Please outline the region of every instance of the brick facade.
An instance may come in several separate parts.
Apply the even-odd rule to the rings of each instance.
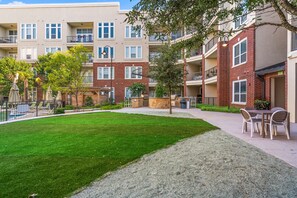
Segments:
[[[228,93],[230,93],[230,90],[228,90],[229,86],[228,85],[228,66],[229,62],[228,60],[228,56],[229,50],[228,52],[228,47],[223,47],[221,42],[220,41],[217,45],[217,105],[222,106],[227,106],[229,98],[228,97]]]
[[[146,93],[150,92],[149,91],[149,83],[148,72],[149,66],[147,62],[113,62],[112,65],[114,69],[114,73],[115,77],[112,81],[112,86],[114,87],[115,91],[115,101],[116,103],[124,101],[125,95],[125,87],[127,87],[131,86],[134,82],[138,82],[143,83],[146,87]],[[110,62],[104,62],[100,63],[94,63],[93,70],[93,87],[110,87],[111,83],[111,80],[98,80],[97,75],[98,67],[110,67]],[[125,67],[128,66],[142,66],[142,75],[143,73],[142,79],[125,79]]]

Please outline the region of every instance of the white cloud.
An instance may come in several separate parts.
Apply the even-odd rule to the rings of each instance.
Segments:
[[[14,1],[10,3],[7,4],[12,5],[21,5],[26,4],[20,1]],[[1,1],[2,0],[0,0],[0,1]]]

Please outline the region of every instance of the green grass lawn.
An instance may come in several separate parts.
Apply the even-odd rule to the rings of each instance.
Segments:
[[[104,174],[132,161],[146,154],[174,143],[184,138],[190,137],[217,128],[201,120],[128,114],[113,113],[107,112],[105,113],[99,113],[75,115],[42,119],[13,123],[5,125],[0,125],[0,197],[28,197],[29,194],[36,193],[41,197],[51,197],[55,198],[68,196],[74,191],[90,183]]]

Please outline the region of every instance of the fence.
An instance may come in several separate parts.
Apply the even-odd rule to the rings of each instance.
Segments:
[[[29,118],[41,116],[46,116],[52,114],[54,114],[55,109],[59,107],[62,107],[62,101],[57,101],[53,100],[55,101],[43,101],[29,102],[9,103],[5,101],[0,102],[0,123],[23,118]]]

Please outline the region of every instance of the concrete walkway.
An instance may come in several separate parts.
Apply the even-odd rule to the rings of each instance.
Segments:
[[[263,138],[257,133],[255,133],[253,138],[250,137],[250,132],[242,134],[241,130],[242,124],[242,118],[240,114],[227,113],[213,112],[202,111],[199,109],[178,109],[180,108],[173,109],[173,115],[167,114],[170,110],[165,110],[146,108],[125,108],[120,110],[117,110],[117,112],[132,113],[147,114],[165,116],[190,117],[199,118],[204,120],[218,127],[227,133],[261,149],[263,151],[276,157],[297,168],[297,124],[291,122],[291,140],[287,140],[283,129],[280,126],[278,136],[271,141],[269,137]]]

